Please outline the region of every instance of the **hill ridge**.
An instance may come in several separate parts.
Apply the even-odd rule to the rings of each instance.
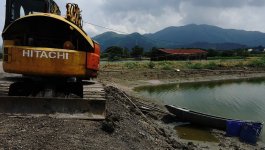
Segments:
[[[170,26],[154,33],[142,34],[136,32],[129,34],[120,34],[113,32],[106,32],[102,34],[95,36],[94,39],[100,43],[103,50],[110,46],[117,46],[130,49],[137,45],[143,47],[147,51],[153,47],[164,48],[195,48],[212,49],[223,50],[241,48],[260,46],[265,46],[265,33],[258,31],[249,31],[233,29],[225,29],[216,26],[203,24],[202,25],[190,24],[182,26]]]

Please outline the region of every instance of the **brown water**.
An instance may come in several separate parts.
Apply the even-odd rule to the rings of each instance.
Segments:
[[[196,126],[188,125],[179,125],[181,126],[176,126],[175,128],[177,132],[179,137],[183,139],[190,140],[204,141],[211,142],[219,142],[217,138],[211,134],[210,130],[209,128],[205,128]]]

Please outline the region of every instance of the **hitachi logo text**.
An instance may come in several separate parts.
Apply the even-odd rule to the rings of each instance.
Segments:
[[[48,51],[32,50],[23,50],[23,57],[35,58],[39,58],[54,59],[59,59],[68,60],[69,58],[69,53],[65,52],[55,51]]]

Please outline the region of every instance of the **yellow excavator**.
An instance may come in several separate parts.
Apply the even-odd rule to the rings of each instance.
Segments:
[[[21,74],[21,77],[6,79],[0,79],[0,113],[19,116],[41,116],[46,115],[54,117],[63,118],[96,119],[105,119],[105,109],[106,101],[103,88],[101,84],[90,80],[91,78],[95,78],[99,69],[100,53],[100,48],[98,43],[93,40],[86,34],[82,28],[82,20],[81,11],[77,4],[70,3],[66,4],[66,16],[62,16],[58,5],[52,0],[6,0],[6,16],[4,29],[2,33],[3,43],[3,70],[8,73]],[[7,93],[1,91],[7,89]]]

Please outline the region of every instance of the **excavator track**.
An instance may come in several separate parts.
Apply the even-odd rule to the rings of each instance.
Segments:
[[[96,81],[92,81],[88,80],[83,82],[83,98],[67,98],[55,97],[57,98],[49,97],[41,97],[19,96],[10,96],[9,92],[10,84],[11,86],[14,82],[2,80],[0,78],[0,114],[5,114],[10,116],[19,117],[33,117],[48,116],[56,118],[70,118],[79,119],[100,120],[105,119],[105,111],[106,103],[105,92],[102,84]]]
[[[9,87],[12,82],[6,81],[1,81],[0,79],[0,95],[1,97],[6,96],[8,96]]]

